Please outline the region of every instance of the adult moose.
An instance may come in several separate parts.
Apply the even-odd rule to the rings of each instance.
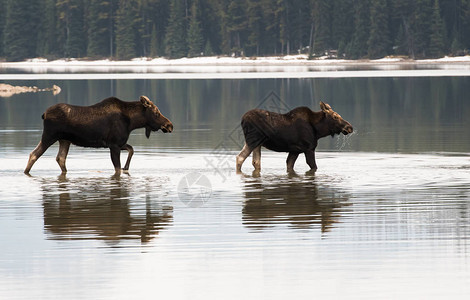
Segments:
[[[285,114],[280,114],[259,109],[254,109],[247,112],[242,117],[241,124],[245,138],[245,144],[243,148],[236,158],[236,168],[237,172],[241,172],[242,165],[246,158],[253,152],[253,164],[255,171],[259,171],[261,167],[261,145],[273,151],[282,152],[288,152],[287,162],[287,171],[292,172],[296,160],[300,153],[304,153],[306,158],[307,163],[314,172],[317,168],[315,157],[315,149],[320,138],[328,136],[342,133],[346,135],[353,132],[353,127],[337,113],[333,111],[330,105],[320,102],[321,112],[314,112],[307,107],[298,107]]]
[[[44,129],[41,140],[35,149],[31,152],[28,163],[24,171],[28,175],[33,165],[42,154],[55,142],[59,141],[59,150],[56,159],[63,173],[67,172],[65,161],[71,144],[84,147],[101,148],[109,148],[113,165],[117,175],[123,170],[127,172],[134,150],[127,142],[131,132],[135,129],[145,127],[146,138],[149,138],[151,131],[156,131],[160,129],[164,132],[172,132],[173,124],[160,111],[156,105],[145,96],[141,96],[140,101],[126,102],[114,97],[107,98],[92,106],[77,106],[61,103],[49,107],[42,116]],[[120,150],[128,150],[128,157],[125,166],[121,170],[120,155]]]

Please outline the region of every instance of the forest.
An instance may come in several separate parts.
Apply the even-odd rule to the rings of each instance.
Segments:
[[[336,57],[352,59],[374,59],[392,55],[408,57],[413,59],[441,57],[445,55],[465,55],[470,47],[470,0],[230,0],[0,0],[0,61],[20,61],[30,58],[41,57],[49,59],[67,58],[90,59],[100,59],[107,58],[125,60],[137,57],[162,57],[173,58],[222,55],[254,57],[271,55],[308,54],[311,59],[333,52]]]

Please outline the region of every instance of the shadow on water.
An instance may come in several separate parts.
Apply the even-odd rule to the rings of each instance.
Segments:
[[[111,246],[116,245],[123,240],[140,239],[142,244],[148,243],[163,230],[173,222],[173,208],[170,202],[159,200],[159,195],[154,191],[160,183],[155,183],[153,179],[147,178],[142,182],[133,182],[131,177],[93,178],[76,178],[70,179],[62,175],[55,179],[41,179],[41,186],[43,199],[44,226],[51,239],[64,240],[78,240],[89,239],[102,240]]]
[[[348,205],[349,195],[345,192],[336,187],[327,185],[319,182],[315,175],[308,173],[302,176],[295,174],[275,176],[260,176],[254,173],[253,176],[243,175],[244,183],[245,203],[242,211],[243,215],[243,224],[248,228],[256,230],[264,230],[285,224],[294,229],[313,229],[318,228],[324,233],[331,231],[339,221],[341,217],[341,208]]]

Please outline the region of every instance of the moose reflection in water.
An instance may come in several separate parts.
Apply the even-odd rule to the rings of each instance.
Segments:
[[[248,156],[253,152],[252,163],[256,171],[259,171],[261,167],[261,146],[277,152],[289,152],[286,163],[288,172],[293,172],[294,164],[300,153],[304,153],[308,164],[312,171],[318,170],[315,159],[315,151],[319,139],[329,135],[333,136],[342,133],[346,135],[353,132],[353,127],[337,113],[333,111],[330,105],[320,102],[321,112],[313,112],[309,107],[298,107],[285,114],[280,114],[260,109],[254,109],[247,112],[242,116],[241,125],[245,138],[245,143],[243,148],[236,158],[236,171],[240,174],[242,165]]]
[[[348,205],[349,197],[347,193],[340,191],[336,188],[320,185],[315,182],[315,177],[311,175],[304,178],[294,175],[294,177],[286,178],[281,178],[277,177],[272,179],[256,177],[245,177],[245,203],[242,211],[243,215],[243,222],[246,227],[254,229],[266,229],[271,227],[289,224],[292,228],[301,229],[320,228],[322,233],[330,231],[339,220],[341,207]]]
[[[117,244],[120,240],[139,239],[144,244],[150,241],[163,230],[173,222],[173,208],[171,204],[151,197],[157,193],[148,189],[151,184],[143,184],[145,198],[140,199],[139,187],[124,180],[100,178],[88,179],[79,178],[70,180],[61,175],[58,180],[42,180],[44,222],[45,230],[52,235],[52,239],[66,240],[81,239],[90,239],[103,240],[111,246]],[[138,194],[134,195],[137,189]]]
[[[59,151],[56,159],[63,173],[67,172],[65,164],[70,145],[72,144],[84,147],[101,148],[109,148],[116,174],[120,174],[122,170],[127,171],[134,152],[132,146],[127,143],[130,134],[134,129],[145,128],[146,137],[149,138],[151,131],[173,132],[173,124],[160,111],[156,105],[145,96],[141,96],[140,101],[128,102],[112,97],[106,99],[92,106],[78,106],[61,103],[49,107],[42,116],[44,129],[41,140],[35,149],[31,152],[27,166],[23,172],[28,175],[33,165],[50,146],[59,140]],[[120,154],[121,150],[128,150],[128,157],[125,166],[121,170]]]

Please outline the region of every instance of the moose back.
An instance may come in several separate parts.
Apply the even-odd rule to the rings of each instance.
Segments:
[[[62,103],[50,106],[42,116],[43,122],[43,132],[41,140],[35,149],[31,152],[28,163],[24,171],[28,175],[33,165],[37,160],[50,146],[59,140],[59,150],[56,159],[63,173],[67,172],[65,164],[70,145],[72,144],[85,147],[100,148],[109,148],[116,174],[129,169],[130,162],[134,151],[131,145],[127,144],[130,133],[136,128],[144,128],[148,139],[152,131],[162,130],[164,133],[173,131],[173,124],[160,111],[156,105],[145,96],[141,96],[140,101],[126,102],[114,97],[107,98],[92,106],[76,106]],[[121,169],[120,156],[121,150],[128,150],[128,156],[125,166]]]

